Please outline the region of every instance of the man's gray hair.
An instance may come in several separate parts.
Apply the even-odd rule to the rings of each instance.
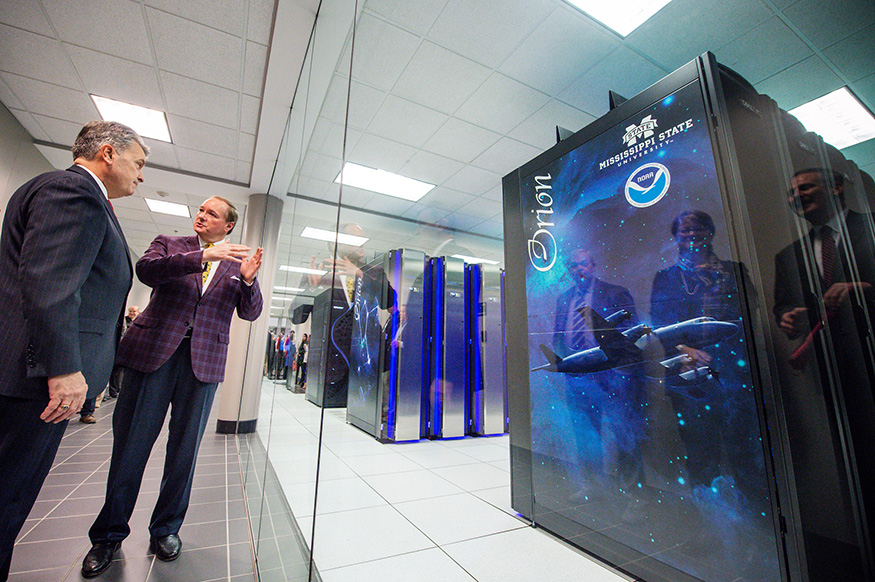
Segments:
[[[91,160],[96,157],[101,146],[108,143],[121,153],[135,143],[140,146],[145,154],[149,155],[150,149],[139,134],[129,127],[118,122],[104,121],[93,121],[86,124],[79,133],[72,149],[74,160],[80,158]]]

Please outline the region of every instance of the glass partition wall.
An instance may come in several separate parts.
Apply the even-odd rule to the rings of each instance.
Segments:
[[[512,580],[557,579],[625,580],[629,577],[533,525],[511,505],[511,470],[505,408],[486,399],[487,386],[504,385],[505,368],[521,370],[520,356],[529,364],[530,354],[504,353],[501,282],[504,265],[502,177],[608,112],[608,89],[632,97],[705,50],[750,64],[730,45],[677,48],[690,53],[654,60],[640,37],[619,38],[561,0],[502,3],[459,1],[325,0],[321,3],[269,192],[284,201],[272,289],[263,289],[270,302],[270,335],[264,339],[264,372],[256,432],[238,439],[260,580]],[[747,253],[754,294],[766,313],[774,307],[774,255],[803,231],[779,194],[780,205],[738,203],[753,219],[735,221],[736,236],[721,231],[721,250]],[[803,516],[793,556],[825,537],[853,550],[867,535],[861,523],[844,530],[841,518],[814,511]],[[786,411],[772,414],[775,442],[843,431],[843,425],[810,426],[794,395],[783,395],[776,376],[773,400],[785,398]],[[830,469],[828,481],[848,514],[862,501],[844,469],[855,462],[835,451],[813,450]],[[538,407],[557,434],[580,429],[576,408],[561,397]],[[535,445],[550,464],[577,467],[585,444],[558,440]],[[785,15],[779,9],[756,5],[732,38]],[[815,473],[799,469],[785,503],[805,506]],[[694,417],[702,396],[678,406],[676,394],[654,404],[662,421],[679,411]],[[635,507],[605,529],[644,531],[647,511]],[[843,152],[861,168],[873,168],[875,153],[864,144]],[[687,476],[686,455],[703,453],[697,445],[678,437],[675,452]],[[804,452],[760,449],[780,469]],[[767,85],[769,62],[740,71]],[[831,397],[815,398],[821,416],[831,418]],[[575,266],[565,264],[556,285],[569,286]],[[773,375],[798,379],[800,375],[770,361]],[[500,424],[485,424],[484,406],[499,412]],[[709,539],[686,540],[696,553],[708,550]],[[705,20],[710,8],[694,1],[689,11]],[[792,563],[788,566],[819,580],[816,568]],[[789,348],[782,344],[757,356],[766,361]],[[642,487],[660,468],[642,464]],[[778,337],[776,321],[753,335]],[[568,483],[556,487],[581,496],[580,503],[592,502]],[[678,244],[666,229],[662,250]],[[682,481],[670,493],[694,493]],[[769,233],[770,220],[758,208],[783,225]],[[519,379],[510,375],[506,388],[512,392]],[[787,169],[794,164],[780,158],[773,165]],[[599,515],[598,506],[589,504],[586,515]],[[718,454],[701,465],[721,465]],[[634,244],[615,235],[613,245]],[[373,178],[389,179],[381,185],[362,181]],[[654,314],[641,310],[643,323]],[[673,423],[664,431],[684,431]],[[826,81],[820,95],[834,88]]]

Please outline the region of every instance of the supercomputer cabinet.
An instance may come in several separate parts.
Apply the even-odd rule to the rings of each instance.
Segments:
[[[864,290],[875,287],[875,226],[862,174],[835,150],[707,52],[504,177],[507,372],[513,507],[536,524],[647,582],[874,580],[872,541],[875,492],[873,379],[875,375],[875,295]],[[817,258],[824,244],[814,243],[827,217],[842,241],[828,276]],[[824,294],[837,283],[852,291],[839,305],[824,310]],[[783,316],[795,308],[807,315],[789,326]],[[818,191],[799,197],[800,182],[815,184]]]
[[[381,256],[367,265],[357,282],[350,359],[351,370],[347,414],[349,422],[385,442],[421,439],[425,414],[423,406],[424,342],[425,329],[423,311],[424,272],[425,256],[419,251],[398,249]]]
[[[307,369],[306,399],[320,407],[331,408],[345,407],[347,402],[348,374],[347,354],[349,349],[349,334],[338,333],[338,328],[345,328],[349,326],[351,308],[344,299],[342,290],[327,289],[314,298]]]
[[[469,394],[470,402],[469,434],[481,436],[506,433],[507,424],[504,331],[501,284],[502,274],[499,266],[486,264],[466,264],[467,325]]]
[[[467,348],[465,326],[465,265],[462,259],[437,257],[430,259],[427,269],[426,286],[428,293],[426,316],[429,325],[427,352],[428,361],[426,394],[428,403],[427,434],[428,438],[451,438],[465,436],[469,419],[467,387]]]

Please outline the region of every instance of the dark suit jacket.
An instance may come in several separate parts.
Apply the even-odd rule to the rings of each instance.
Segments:
[[[775,258],[775,298],[774,313],[778,322],[784,313],[798,307],[807,307],[811,326],[822,318],[820,299],[815,292],[816,288],[807,273],[802,241],[796,241],[781,251]],[[867,282],[875,288],[875,242],[868,226],[869,216],[850,211],[845,221],[849,240],[839,247],[838,260],[833,276],[834,282],[862,281]],[[870,317],[875,317],[875,289],[865,296],[864,302],[869,311]],[[853,276],[850,268],[848,250],[849,246],[853,251],[854,262],[858,270],[858,276]],[[864,306],[852,296],[852,306],[855,312],[859,312]],[[813,231],[808,234],[806,244],[810,247],[813,236]],[[817,274],[816,264],[812,263],[810,267],[812,273]]]
[[[622,309],[626,309],[631,313],[632,317],[616,326],[620,331],[627,329],[637,320],[634,301],[629,291],[624,287],[607,283],[599,279],[595,279],[592,284],[591,302],[590,307],[603,317],[607,317]],[[568,334],[572,331],[568,327],[568,314],[574,299],[575,289],[572,287],[560,295],[557,301],[554,326],[553,346],[558,355],[565,357],[578,350],[578,346],[568,346]]]
[[[0,341],[6,360],[0,368],[0,394],[30,399],[47,399],[47,377],[81,371],[89,385],[88,398],[96,396],[107,384],[112,368],[125,301],[132,279],[132,269],[124,236],[107,200],[90,174],[78,165],[65,170],[50,172],[30,180],[14,193],[7,206],[0,243]]]
[[[120,343],[117,363],[144,373],[153,372],[168,360],[180,345],[188,328],[192,326],[191,353],[193,373],[203,383],[223,382],[228,348],[230,322],[235,310],[242,319],[253,321],[261,314],[262,298],[257,278],[250,287],[243,282],[238,263],[230,261],[214,263],[215,273],[208,289],[201,296],[203,252],[200,247],[198,236],[174,237],[158,235],[136,265],[136,272],[141,281],[153,289],[148,306],[134,321]]]

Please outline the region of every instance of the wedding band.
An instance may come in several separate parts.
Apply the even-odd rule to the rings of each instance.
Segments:
[[[69,405],[63,405],[60,407],[64,410],[68,410],[69,409]]]

